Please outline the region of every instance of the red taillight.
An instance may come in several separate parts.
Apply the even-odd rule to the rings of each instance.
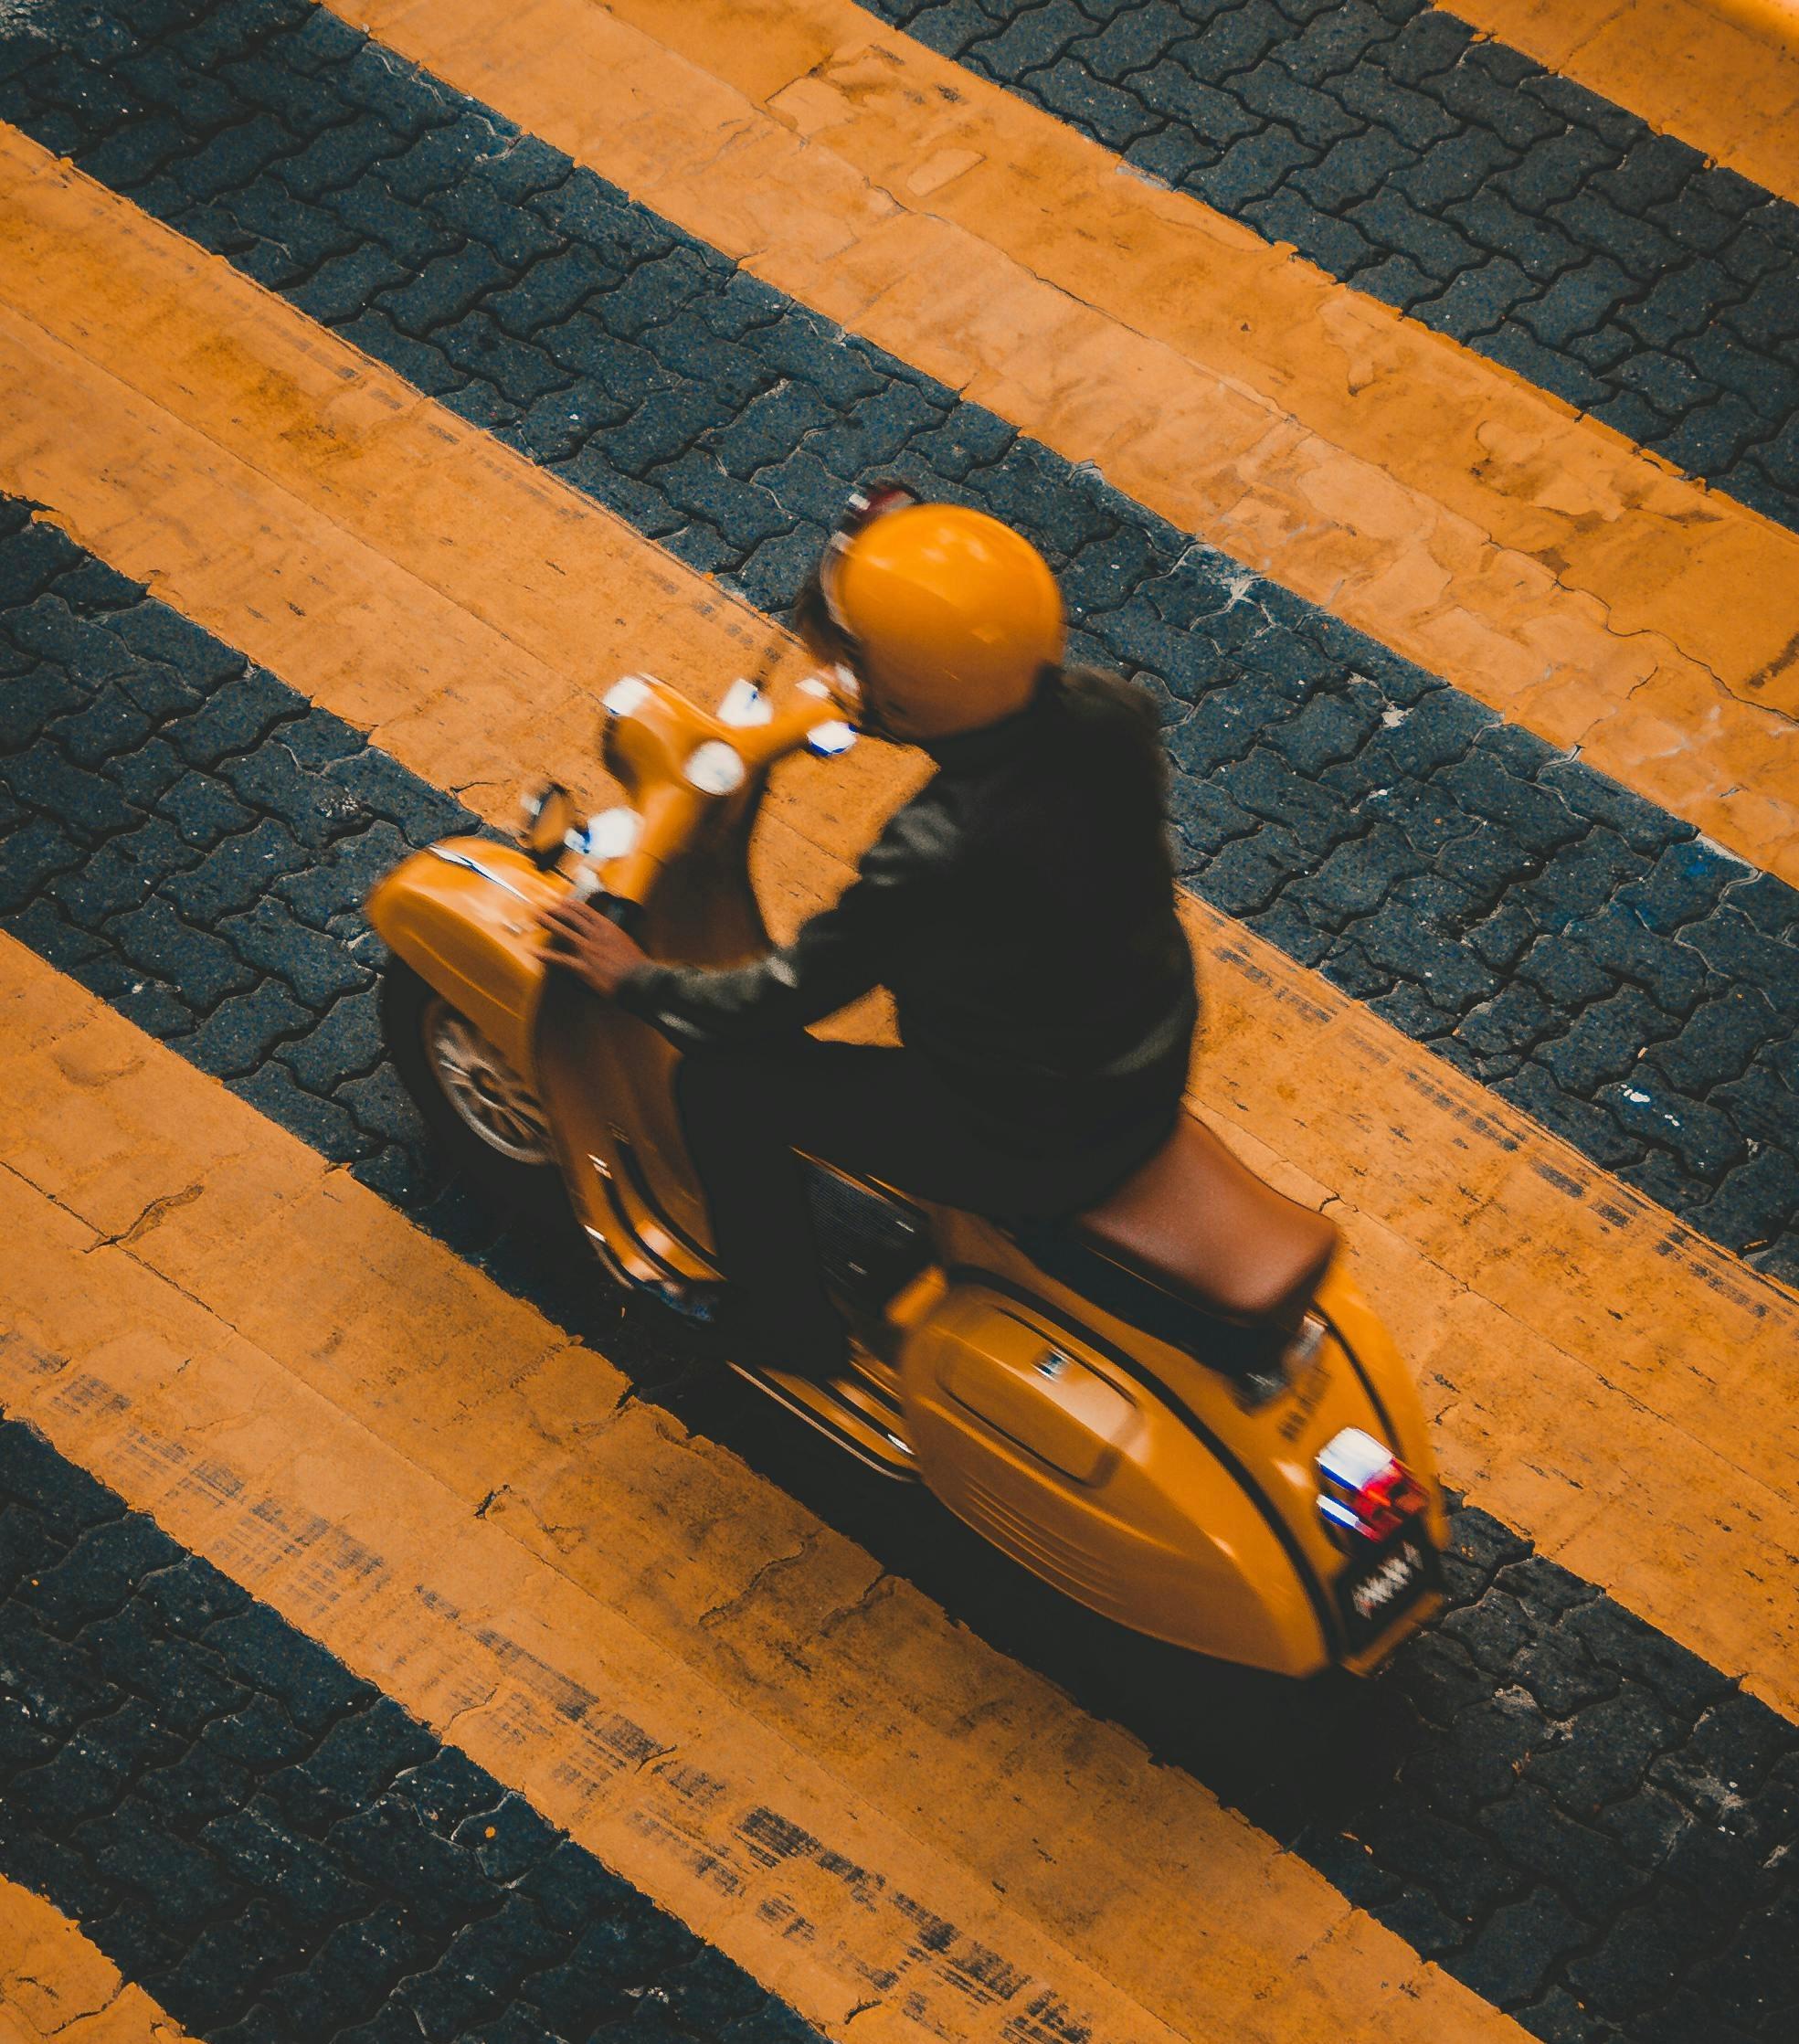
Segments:
[[[1384,1445],[1359,1428],[1341,1430],[1319,1453],[1315,1463],[1319,1479],[1318,1509],[1327,1525],[1339,1537],[1379,1542],[1388,1538],[1424,1509],[1427,1500],[1423,1486]]]

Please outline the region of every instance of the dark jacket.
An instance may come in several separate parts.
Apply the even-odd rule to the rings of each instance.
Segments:
[[[746,967],[720,970],[649,966],[628,978],[619,998],[685,1049],[738,1044],[805,1027],[882,983],[894,995],[901,1037],[968,1100],[971,1126],[1019,1156],[1063,1156],[1096,1148],[1148,1149],[1173,1121],[1185,1079],[1196,1007],[1191,958],[1177,916],[1166,826],[1166,768],[1148,697],[1118,677],[1074,670],[1046,682],[1029,708],[1005,722],[931,747],[938,771],[889,821],[838,905],[809,920],[791,944]]]

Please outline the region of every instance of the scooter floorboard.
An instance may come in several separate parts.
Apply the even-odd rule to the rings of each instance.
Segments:
[[[872,1374],[882,1367],[871,1359],[866,1369],[853,1367],[841,1377],[820,1381],[799,1373],[733,1363],[729,1366],[740,1377],[819,1432],[862,1465],[890,1480],[910,1483],[919,1480],[912,1448],[904,1434],[904,1422],[896,1395]]]

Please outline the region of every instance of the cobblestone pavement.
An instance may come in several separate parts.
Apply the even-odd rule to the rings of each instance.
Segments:
[[[366,1683],[16,1423],[0,1421],[0,1873],[48,1895],[121,1969],[206,2044],[387,2043],[547,2044],[626,2033],[646,2044],[803,2044],[815,2034],[782,2004]]]
[[[1289,245],[1328,271],[1499,362],[1788,526],[1799,518],[1799,210],[1626,112],[1422,0],[860,0],[872,12],[1073,124],[1140,169]]]
[[[1059,569],[1078,622],[1075,652],[1138,676],[1162,704],[1183,877],[1200,892],[1710,1235],[1780,1276],[1799,1271],[1799,892],[1713,849],[1690,830],[1330,617],[1204,546],[944,388],[779,296],[553,151],[394,58],[305,0],[87,6],[50,0],[20,26],[0,25],[0,113],[287,297],[291,302],[769,610],[786,605],[851,482],[884,468],[987,508],[1031,531]]]
[[[986,1637],[1064,1682],[1090,1710],[1122,1721],[1305,1855],[1361,1905],[1546,2039],[1783,2038],[1798,1999],[1799,1731],[1476,1511],[1457,1511],[1450,1613],[1371,1687],[1302,1693],[1191,1662],[1108,1629],[1006,1568],[926,1499],[899,1506],[817,1456],[788,1424],[653,1344],[586,1264],[512,1235],[464,1192],[442,1187],[380,1045],[373,992],[378,959],[357,906],[369,883],[407,848],[473,822],[458,805],[14,505],[0,540],[0,650],[6,653],[5,782],[16,797],[0,856],[5,927],[326,1154],[344,1161],[508,1286],[604,1349],[651,1394],[732,1444]],[[191,1846],[209,1823],[239,1836],[202,1794],[191,1832],[158,1772],[196,1765],[151,1736],[156,1696],[115,1704],[93,1688],[89,1647],[134,1639],[137,1575],[155,1593],[176,1560],[141,1523],[94,1503],[51,1518],[76,1557],[51,1571],[27,1558],[27,1616],[0,1605],[0,1662],[68,1689],[48,1728],[124,1727],[128,1749],[77,1738],[55,1762],[0,1721],[0,1767],[37,1770],[0,1783],[9,1811],[0,1870],[45,1888],[184,2022],[203,2020],[181,1993],[184,1962],[153,1941],[130,1887],[160,1863],[139,1832],[102,1858],[122,1766],[140,1813],[167,1808],[171,1862],[202,1900],[228,1877],[248,1908],[249,1875],[218,1871]],[[364,1716],[396,1754],[373,1820],[310,1803],[326,1843],[420,1822],[404,1783],[430,1775],[416,1728],[372,1704]],[[51,1466],[14,1430],[0,1438],[0,1488],[37,1498]],[[214,1752],[243,1768],[229,1711],[200,1705]],[[279,1872],[300,1894],[335,1894],[341,1870]],[[101,1796],[64,1848],[61,1795]],[[336,1921],[324,1901],[282,1936],[325,1936]],[[440,1951],[467,1919],[430,1901]],[[492,1895],[465,1870],[456,1894]],[[286,1960],[298,1994],[311,1973]]]

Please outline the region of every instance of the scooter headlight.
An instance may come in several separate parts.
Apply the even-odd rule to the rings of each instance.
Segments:
[[[723,740],[714,739],[704,742],[695,747],[684,763],[683,773],[689,783],[702,793],[714,796],[728,795],[743,784],[746,770],[743,758],[735,747]]]
[[[587,859],[602,863],[625,855],[633,849],[641,832],[642,820],[640,813],[627,804],[619,804],[595,815],[587,825],[578,848]]]

